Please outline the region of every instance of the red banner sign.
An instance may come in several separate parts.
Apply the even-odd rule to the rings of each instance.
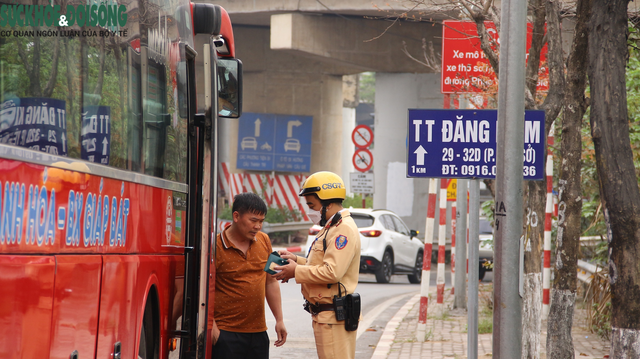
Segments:
[[[495,73],[480,46],[480,41],[475,23],[470,21],[443,21],[442,61],[442,93],[466,93],[497,92],[497,83]],[[547,44],[541,50],[538,86],[538,91],[548,91],[548,70],[546,62]],[[486,29],[498,45],[500,40],[495,25],[491,22],[485,22]],[[527,57],[531,41],[533,24],[527,24]]]

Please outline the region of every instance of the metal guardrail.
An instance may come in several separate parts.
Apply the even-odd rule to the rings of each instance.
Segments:
[[[268,234],[269,233],[289,231],[294,231],[307,230],[313,226],[313,223],[309,221],[303,221],[301,222],[297,222],[275,223],[268,223],[266,222],[263,224],[262,231]]]
[[[592,279],[594,274],[602,270],[602,267],[586,262],[587,261],[578,260],[578,276],[577,274],[579,280],[588,284],[590,283]]]

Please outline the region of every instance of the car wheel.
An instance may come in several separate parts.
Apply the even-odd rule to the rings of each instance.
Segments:
[[[393,264],[393,259],[391,253],[387,250],[384,255],[380,266],[375,273],[377,283],[389,283],[392,274]]]
[[[484,277],[486,272],[486,268],[484,266],[480,265],[479,272],[479,280],[482,281]]]
[[[414,269],[414,273],[410,275],[408,275],[408,279],[410,283],[415,284],[420,284],[421,282],[422,275],[423,259],[423,253],[419,252],[417,256]]]

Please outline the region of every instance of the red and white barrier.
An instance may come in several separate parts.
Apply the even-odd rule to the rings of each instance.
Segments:
[[[453,285],[455,282],[455,258],[456,248],[455,250],[456,242],[456,225],[457,221],[456,212],[456,201],[452,202],[451,219],[451,281],[452,285],[451,294],[455,294],[455,285]]]
[[[437,184],[436,179],[429,179],[429,188],[428,203],[425,232],[425,244],[424,249],[422,275],[421,280],[419,318],[416,335],[419,342],[424,342],[426,334],[426,326],[430,280],[431,259],[435,217],[436,196]]]
[[[227,162],[220,163],[219,180],[220,186],[224,193],[229,203],[232,203],[235,196],[236,195],[244,192],[243,183],[242,173],[231,173],[229,165]]]
[[[551,272],[550,268],[551,250],[551,238],[552,214],[554,207],[552,191],[553,181],[553,156],[552,147],[554,143],[554,125],[552,125],[547,141],[548,145],[548,150],[546,168],[547,192],[545,216],[544,245],[543,276],[543,305],[542,309],[543,319],[548,317],[550,301],[550,276]]]
[[[272,195],[270,199],[272,207],[274,204],[280,208],[286,207],[292,210],[296,210],[300,212],[304,221],[309,221],[306,212],[306,206],[298,195],[302,183],[306,177],[302,175],[274,175],[276,176],[267,175],[272,191]]]
[[[448,180],[443,178],[439,181],[441,182],[439,203],[440,207],[439,218],[438,253],[437,278],[437,304],[443,304],[444,297],[445,277],[445,269],[446,223],[446,215],[447,193]]]
[[[226,161],[220,164],[220,176],[219,181],[229,203],[232,203],[235,195],[245,192],[253,192],[262,195],[265,199],[269,207],[287,208],[293,211],[298,211],[302,217],[298,220],[309,221],[306,206],[298,195],[301,184],[307,177],[303,175],[272,175],[268,173],[261,173],[257,172],[231,173],[229,165]]]

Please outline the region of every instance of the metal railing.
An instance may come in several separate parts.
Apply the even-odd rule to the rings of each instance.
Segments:
[[[578,279],[583,282],[589,284],[592,279],[594,274],[602,270],[602,267],[586,262],[587,261],[578,260]]]
[[[264,222],[262,229],[263,232],[268,233],[291,231],[309,230],[313,224],[312,222],[308,221],[303,221],[301,222],[297,222],[275,223],[270,223]]]

